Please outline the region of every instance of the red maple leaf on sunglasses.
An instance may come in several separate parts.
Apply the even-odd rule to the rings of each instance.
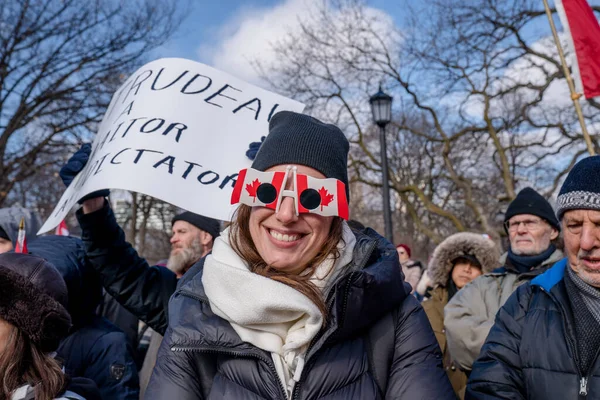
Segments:
[[[246,191],[248,192],[249,196],[254,198],[253,202],[256,202],[257,190],[261,183],[257,178],[251,183],[253,184],[247,184],[246,187]]]
[[[332,202],[334,198],[334,194],[329,194],[327,190],[323,187],[322,187],[318,192],[321,198],[321,211],[323,210],[323,206],[327,206]]]

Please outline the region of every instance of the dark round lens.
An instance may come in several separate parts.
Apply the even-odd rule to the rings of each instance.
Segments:
[[[321,197],[316,189],[305,189],[300,195],[300,204],[305,208],[309,210],[317,209],[321,203]]]
[[[275,201],[277,197],[277,192],[275,187],[270,183],[263,183],[258,187],[257,192],[257,197],[261,202],[265,204],[269,204]]]

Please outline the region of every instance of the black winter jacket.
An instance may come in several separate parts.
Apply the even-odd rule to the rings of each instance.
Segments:
[[[517,290],[500,310],[479,357],[474,364],[467,388],[466,399],[537,399],[552,400],[600,398],[600,363],[597,356],[590,373],[583,376],[575,360],[578,359],[574,320],[564,281],[564,277],[567,260],[563,259],[548,270]]]
[[[425,313],[414,297],[410,296],[410,288],[403,281],[395,248],[372,230],[367,230],[370,236],[358,233],[353,262],[348,267],[348,272],[337,281],[327,300],[330,312],[327,325],[312,342],[307,352],[305,367],[292,395],[295,399],[454,399],[454,394],[442,366],[440,350]],[[202,284],[203,259],[185,275],[171,301],[169,311],[169,327],[160,349],[156,366],[145,399],[176,399],[180,400],[205,399],[285,399],[286,395],[276,372],[270,353],[242,341],[229,323],[212,312]],[[395,331],[391,331],[395,344],[383,354],[369,354],[368,331],[376,322],[389,313],[397,313]],[[380,393],[373,375],[372,362],[379,359],[389,360],[389,370],[386,393]]]
[[[125,334],[107,320],[95,314],[95,310],[102,297],[102,290],[96,273],[85,256],[83,244],[78,238],[62,236],[42,236],[29,243],[28,249],[31,254],[42,257],[50,262],[58,269],[66,283],[68,291],[68,310],[73,320],[73,327],[68,337],[62,340],[57,351],[57,358],[63,359],[65,371],[69,376],[88,378],[96,382],[103,399],[137,400],[139,396],[139,381],[132,349],[128,344]]]
[[[150,266],[145,259],[141,258],[133,247],[126,241],[124,232],[118,225],[113,212],[106,200],[103,208],[92,213],[84,214],[81,209],[77,211],[76,215],[82,230],[82,238],[88,258],[101,278],[102,285],[111,296],[133,314],[146,323],[157,332],[162,335],[166,332],[168,318],[167,313],[169,298],[174,293],[177,286],[177,276],[167,268],[156,266]]]

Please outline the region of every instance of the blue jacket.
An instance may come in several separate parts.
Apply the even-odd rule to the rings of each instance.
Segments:
[[[597,355],[590,372],[583,376],[577,363],[577,351],[574,319],[564,281],[564,277],[567,260],[563,259],[548,270],[517,290],[500,310],[478,358],[474,364],[467,388],[466,399],[531,399],[558,400],[569,399],[600,398],[600,363]]]
[[[139,383],[137,371],[131,349],[127,342],[125,334],[107,320],[96,315],[95,310],[102,298],[102,292],[99,279],[95,271],[89,265],[81,240],[73,237],[57,236],[42,236],[28,244],[29,252],[44,258],[53,264],[61,273],[67,285],[69,298],[68,310],[72,317],[74,327],[70,335],[62,341],[57,352],[59,358],[63,359],[66,373],[71,376],[88,378],[93,380],[100,390],[103,399],[132,400],[139,398]]]
[[[353,261],[335,284],[327,300],[330,312],[327,324],[313,341],[306,355],[306,364],[294,390],[293,399],[407,399],[455,399],[454,393],[442,366],[441,352],[425,313],[414,297],[410,296],[410,286],[403,281],[395,247],[369,229],[369,236],[358,233]],[[212,312],[202,284],[203,258],[181,279],[169,305],[169,326],[159,351],[158,359],[145,398],[155,400],[171,399],[184,400],[207,399],[287,399],[269,353],[242,340],[229,323]],[[384,336],[374,339],[369,333],[378,322],[391,314],[396,315]],[[373,366],[381,362],[388,362],[385,390],[378,382],[374,371],[384,371]],[[368,343],[389,338],[390,345],[380,349]]]

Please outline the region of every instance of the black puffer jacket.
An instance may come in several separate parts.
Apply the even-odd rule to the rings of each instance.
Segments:
[[[306,355],[306,363],[299,382],[295,387],[293,399],[454,399],[454,394],[442,366],[440,350],[425,313],[414,297],[409,295],[410,289],[403,281],[395,248],[373,231],[369,230],[369,236],[358,233],[353,263],[347,267],[348,271],[335,285],[329,296],[330,312],[328,324],[313,341]],[[163,341],[151,381],[145,399],[286,399],[285,394],[269,353],[241,340],[229,323],[212,312],[202,284],[203,259],[183,278],[169,305],[169,328]],[[390,324],[394,345],[382,352],[369,357],[368,330],[380,319],[390,313],[397,313],[395,332]],[[380,393],[373,375],[372,362],[383,359],[390,361],[386,394]]]
[[[145,259],[141,258],[131,244],[125,240],[125,235],[116,220],[113,212],[105,199],[104,207],[94,212],[84,215],[81,209],[77,211],[76,215],[82,230],[82,238],[87,256],[93,266],[100,276],[102,285],[109,294],[121,305],[160,334],[164,334],[167,327],[167,311],[169,299],[177,287],[177,276],[167,268],[156,266],[150,266]]]
[[[564,277],[567,260],[563,259],[541,275],[517,289],[500,310],[479,357],[474,364],[467,388],[466,399],[542,399],[546,400],[583,399],[600,399],[600,364],[597,357],[590,371],[583,376],[576,362],[578,355],[573,314],[564,281]]]

